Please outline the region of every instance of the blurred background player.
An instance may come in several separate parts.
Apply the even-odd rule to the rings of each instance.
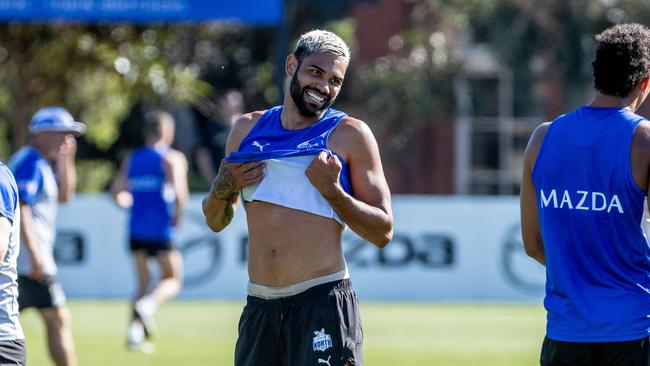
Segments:
[[[194,162],[199,173],[206,183],[210,184],[215,177],[225,153],[227,138],[230,131],[235,122],[244,113],[244,106],[243,95],[238,90],[229,90],[223,95],[213,96],[214,101],[206,97],[200,98],[195,109],[196,122],[200,137],[201,142],[196,148],[194,152]]]
[[[384,247],[392,238],[392,214],[389,189],[384,176],[376,140],[364,122],[330,108],[340,91],[350,58],[349,48],[341,38],[329,31],[315,30],[302,35],[294,52],[286,58],[285,71],[291,79],[282,105],[263,111],[244,114],[233,127],[227,143],[228,158],[223,162],[209,194],[202,201],[207,225],[214,231],[220,231],[230,223],[239,200],[240,190],[245,203],[249,237],[249,281],[247,303],[241,317],[235,355],[235,365],[302,365],[322,363],[333,366],[362,364],[362,332],[356,294],[352,287],[342,248],[342,233],[346,225],[363,238],[379,247]]]
[[[133,349],[151,350],[151,345],[145,341],[154,329],[153,315],[159,305],[175,297],[182,287],[182,258],[180,252],[174,249],[172,244],[174,229],[180,221],[188,195],[187,172],[189,168],[184,154],[170,147],[174,137],[174,119],[170,114],[160,111],[153,111],[146,114],[143,129],[145,144],[130,154],[124,161],[111,189],[114,200],[119,206],[130,209],[129,240],[138,280],[136,293],[133,302],[133,316],[127,332],[128,346]],[[152,273],[148,265],[150,257],[156,260],[161,272],[161,278],[152,288]]]
[[[30,137],[29,142],[12,156],[9,165],[16,179],[19,191],[21,214],[21,243],[22,249],[18,258],[19,307],[21,311],[30,307],[38,309],[45,323],[50,354],[55,363],[60,366],[76,365],[76,361],[70,323],[70,315],[65,303],[65,296],[61,287],[56,278],[57,268],[53,255],[53,247],[56,236],[56,223],[57,207],[59,202],[67,202],[74,197],[77,181],[75,159],[77,145],[74,136],[81,136],[85,131],[85,125],[75,121],[68,111],[60,107],[48,107],[40,110],[33,116],[29,128]]]
[[[547,331],[541,354],[541,364],[545,366],[563,365],[650,366],[650,248],[641,227],[643,213],[650,187],[650,121],[634,113],[650,93],[650,29],[638,24],[622,24],[608,29],[596,36],[596,54],[593,66],[595,97],[589,104],[541,125],[535,130],[525,151],[521,192],[521,212],[522,234],[526,251],[530,256],[546,267],[547,278],[544,304],[547,310]]]
[[[17,259],[20,249],[20,211],[18,189],[13,176],[7,166],[0,162],[0,305],[0,365],[16,365],[25,366],[26,360],[25,339],[19,319],[18,305],[17,264]]]

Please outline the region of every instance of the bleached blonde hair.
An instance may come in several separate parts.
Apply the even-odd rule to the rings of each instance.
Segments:
[[[299,62],[305,57],[317,53],[328,52],[341,57],[348,65],[350,60],[350,50],[348,45],[337,35],[329,31],[317,29],[308,32],[302,35],[297,42],[295,50],[293,53]]]

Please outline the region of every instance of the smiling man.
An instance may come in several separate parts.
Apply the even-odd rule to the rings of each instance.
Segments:
[[[241,197],[245,203],[249,238],[249,272],[248,299],[241,318],[235,356],[235,365],[302,365],[324,363],[331,365],[362,365],[362,332],[356,295],[351,286],[341,243],[342,232],[347,225],[361,237],[379,247],[384,247],[392,238],[393,223],[389,190],[385,179],[375,138],[366,124],[330,107],[339,93],[350,58],[348,46],[334,33],[316,29],[301,36],[294,52],[287,57],[285,67],[290,83],[282,106],[243,115],[235,124],[227,141],[226,156],[208,194],[202,202],[207,225],[214,231],[222,231],[230,222]]]

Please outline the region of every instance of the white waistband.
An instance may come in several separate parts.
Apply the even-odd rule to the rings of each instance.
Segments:
[[[326,283],[351,278],[347,266],[341,271],[295,284],[283,287],[271,287],[255,284],[249,281],[247,288],[248,295],[268,300],[281,298],[296,295],[313,287]]]

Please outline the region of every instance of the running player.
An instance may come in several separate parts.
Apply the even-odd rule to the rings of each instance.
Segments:
[[[130,209],[130,222],[129,226],[130,244],[138,280],[136,293],[133,302],[133,314],[127,333],[128,347],[150,352],[152,346],[144,339],[149,337],[154,327],[154,313],[159,305],[174,298],[182,287],[182,258],[180,252],[174,249],[172,244],[174,229],[180,222],[188,195],[188,186],[187,181],[188,165],[184,154],[170,147],[174,137],[174,121],[172,116],[165,112],[156,111],[146,114],[143,130],[145,145],[133,152],[124,162],[112,185],[111,192],[117,204],[122,207]],[[155,260],[161,271],[161,278],[152,288],[152,274],[148,264],[150,258]]]
[[[40,110],[33,116],[29,128],[30,138],[29,143],[14,154],[9,163],[18,184],[21,212],[21,250],[18,259],[19,306],[21,311],[30,307],[37,308],[46,324],[49,352],[56,365],[63,366],[76,365],[76,361],[70,323],[70,315],[65,303],[65,296],[56,278],[57,269],[53,255],[53,247],[56,236],[56,220],[57,206],[59,202],[67,202],[73,198],[76,190],[76,168],[75,164],[76,146],[75,136],[82,135],[85,131],[85,125],[75,121],[68,111],[60,107],[48,107]],[[51,168],[50,163],[54,163],[55,171]]]
[[[641,228],[642,216],[650,186],[650,122],[634,113],[647,96],[650,89],[650,29],[638,24],[615,25],[596,36],[596,54],[593,66],[596,96],[589,104],[538,127],[533,134],[525,152],[521,190],[521,211],[522,233],[527,253],[546,267],[547,276],[545,304],[547,311],[547,331],[541,354],[541,365],[597,365],[650,366],[650,248]]]
[[[366,123],[330,108],[341,88],[350,57],[348,46],[336,34],[316,29],[301,36],[294,52],[287,57],[285,65],[286,73],[291,79],[282,105],[263,111],[245,114],[235,124],[227,141],[226,156],[208,194],[202,202],[207,225],[214,231],[220,231],[230,223],[241,196],[245,204],[249,237],[249,295],[241,318],[235,356],[235,365],[302,365],[322,363],[329,365],[362,364],[362,332],[356,295],[351,286],[347,266],[342,252],[341,237],[346,225],[363,238],[381,248],[391,240],[393,224],[389,190],[384,176],[376,141]]]

